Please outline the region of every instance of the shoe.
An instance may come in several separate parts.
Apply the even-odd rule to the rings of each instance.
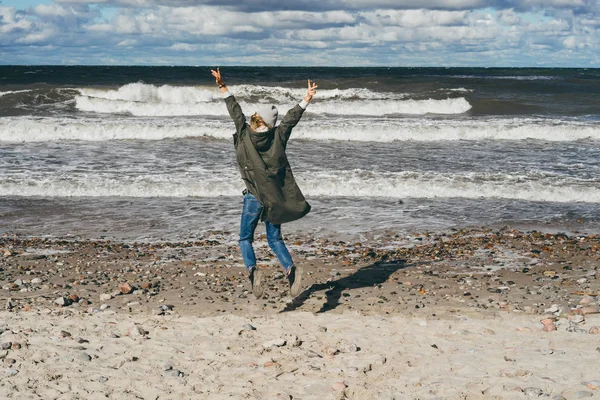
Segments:
[[[295,266],[291,266],[287,275],[290,286],[290,295],[294,298],[299,295],[302,291],[302,269]]]
[[[257,267],[253,267],[250,272],[249,278],[252,286],[252,291],[255,297],[258,299],[262,297],[264,293],[263,278],[263,274],[261,270]]]

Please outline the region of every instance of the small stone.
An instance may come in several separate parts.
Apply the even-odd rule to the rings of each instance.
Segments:
[[[134,325],[127,330],[127,334],[131,337],[138,337],[146,335],[148,332],[147,333],[144,329],[137,325]]]
[[[335,391],[344,391],[348,386],[343,382],[336,382],[332,385],[332,389]]]
[[[55,300],[55,304],[65,307],[70,305],[73,302],[69,299],[64,297],[60,297]]]
[[[16,359],[10,358],[5,358],[4,361],[5,364],[11,365],[16,363]]]
[[[103,305],[100,305],[99,310],[103,311],[109,308],[109,305],[105,304],[101,304]]]
[[[585,295],[580,301],[579,303],[582,305],[588,305],[594,302],[594,298],[588,295]]]
[[[273,361],[268,361],[264,363],[264,367],[267,368],[271,367],[275,367],[279,365],[277,362]]]
[[[340,346],[339,351],[342,353],[350,353],[357,352],[358,350],[358,346],[355,344],[348,344],[346,345]]]
[[[246,324],[242,326],[242,330],[245,331],[252,331],[256,330],[256,328],[250,324]]]
[[[559,313],[561,312],[561,308],[556,304],[553,304],[551,307],[545,310],[545,313],[553,314],[555,313]]]
[[[600,390],[600,381],[590,381],[592,382],[588,382],[587,385],[588,388],[594,390]]]
[[[102,383],[106,383],[108,380],[108,378],[104,376],[100,376],[98,379],[99,382]]]
[[[70,294],[68,297],[68,299],[72,302],[79,302],[80,298],[77,294]]]
[[[4,350],[8,350],[11,349],[12,343],[13,342],[5,342],[0,345],[0,349]]]
[[[77,357],[78,360],[86,362],[90,362],[92,359],[92,357],[86,353],[81,352]]]
[[[591,326],[588,332],[590,334],[600,334],[600,327],[596,326]]]
[[[540,321],[543,325],[543,326],[542,330],[546,332],[556,331],[556,329],[557,329],[553,319],[544,319]]]
[[[4,257],[9,257],[13,255],[13,253],[9,250],[5,250],[3,253]]]
[[[317,329],[318,332],[327,332],[327,327],[319,326]]]
[[[5,371],[5,375],[9,377],[18,374],[19,371],[15,369],[9,368]]]
[[[578,279],[577,282],[579,284],[584,284],[588,282],[588,279],[586,278],[580,278],[582,279]]]
[[[6,310],[10,311],[16,306],[12,303],[11,299],[8,299],[6,303],[5,308]]]
[[[541,389],[533,387],[528,387],[524,389],[523,390],[523,394],[528,397],[539,397],[543,395],[543,391]]]
[[[114,297],[110,294],[105,293],[100,295],[100,301],[107,301],[112,299]]]
[[[332,346],[327,346],[323,349],[323,353],[328,356],[333,356],[339,353],[339,350],[336,348]]]
[[[128,283],[124,282],[126,283],[120,283],[118,287],[120,292],[123,294],[130,294],[134,290],[132,286]]]
[[[172,369],[164,372],[165,375],[175,377],[180,377],[184,375],[182,372],[176,369]]]
[[[269,341],[262,344],[263,348],[268,349],[275,347],[281,347],[285,346],[286,342],[286,340],[282,339],[275,339],[270,341]]]
[[[592,397],[595,395],[591,392],[583,391],[579,391],[575,393],[576,398],[587,398]]]
[[[338,272],[339,271],[334,270],[330,272],[330,276],[335,277],[342,275]]]
[[[31,284],[34,285],[38,285],[42,283],[42,279],[37,277],[31,280]]]
[[[322,358],[322,356],[316,352],[312,350],[308,350],[306,353],[306,356],[310,358]]]
[[[22,348],[21,344],[14,342],[16,343],[12,343],[11,349],[14,350],[18,350]]]
[[[70,338],[72,336],[69,332],[62,330],[61,330],[59,334],[59,337],[64,338]]]
[[[173,369],[173,367],[171,365],[167,364],[166,364],[162,366],[163,370],[164,371],[168,371]]]

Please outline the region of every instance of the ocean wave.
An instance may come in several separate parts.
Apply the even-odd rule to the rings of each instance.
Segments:
[[[79,89],[80,95],[75,97],[76,107],[81,111],[105,114],[124,114],[136,116],[195,116],[200,115],[219,116],[228,115],[220,93],[213,88],[197,87],[178,87],[166,85],[160,87],[141,83],[131,83],[123,86],[116,90]],[[375,92],[361,88],[351,89],[332,89],[319,91],[319,101],[311,106],[311,112],[318,114],[379,116],[398,114],[420,115],[429,114],[462,114],[472,107],[465,98],[414,100],[408,99],[406,94],[399,93]],[[271,103],[281,105],[281,109],[291,108],[305,96],[305,89],[290,89],[279,87],[269,87],[242,85],[230,89],[238,98],[243,109],[250,114],[259,103]]]
[[[0,92],[0,97],[2,97],[6,95],[22,93],[30,92],[33,90],[18,90],[16,91],[10,91]]]
[[[450,141],[465,140],[478,141],[501,140],[516,140],[572,141],[585,139],[600,140],[600,128],[597,124],[568,121],[533,119],[444,120],[402,119],[377,118],[368,120],[327,117],[311,118],[307,115],[294,130],[292,140],[298,139],[319,141],[326,140],[373,142],[414,141]],[[171,138],[198,137],[209,137],[230,140],[234,131],[233,123],[228,119],[177,119],[169,118],[75,119],[15,117],[0,118],[0,142],[37,142],[69,140],[94,141],[123,140],[159,140]]]
[[[600,184],[596,181],[586,181],[563,177],[540,174],[466,174],[460,175],[413,172],[378,172],[359,170],[346,171],[325,171],[296,174],[296,179],[306,196],[321,197],[439,198],[508,199],[543,202],[571,203],[575,202],[600,203]],[[194,177],[172,174],[165,176],[108,176],[86,175],[63,177],[26,178],[17,180],[13,178],[0,178],[3,196],[81,197],[210,197],[239,195],[244,186],[234,172],[219,175],[212,173]]]

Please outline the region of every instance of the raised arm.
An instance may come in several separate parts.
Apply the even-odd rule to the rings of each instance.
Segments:
[[[318,88],[317,84],[308,79],[308,89],[307,93],[302,102],[297,105],[288,111],[282,121],[278,127],[279,136],[280,134],[286,143],[291,134],[292,128],[296,126],[300,119],[304,111],[316,93],[316,89]]]
[[[240,134],[246,123],[246,119],[239,104],[233,95],[228,91],[227,87],[223,81],[220,72],[220,68],[217,68],[217,70],[211,70],[212,75],[215,77],[216,84],[218,85],[221,92],[223,93],[229,114],[233,121],[236,127],[236,133]]]

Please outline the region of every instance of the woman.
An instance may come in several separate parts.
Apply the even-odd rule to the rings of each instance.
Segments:
[[[276,126],[278,114],[277,108],[272,105],[260,108],[253,113],[248,124],[239,104],[235,98],[228,90],[221,76],[220,69],[210,70],[224,96],[228,111],[235,124],[236,132],[233,137],[239,169],[246,186],[244,196],[240,230],[240,246],[245,265],[248,271],[253,293],[258,299],[264,295],[263,275],[256,263],[256,258],[252,244],[255,230],[259,221],[265,221],[268,243],[286,272],[290,286],[290,295],[295,298],[301,291],[302,270],[295,265],[281,235],[281,224],[299,219],[309,212],[310,208],[294,179],[285,151],[292,130],[299,121],[308,104],[316,93],[317,85],[309,80],[307,94],[303,101],[288,111],[280,124]]]

